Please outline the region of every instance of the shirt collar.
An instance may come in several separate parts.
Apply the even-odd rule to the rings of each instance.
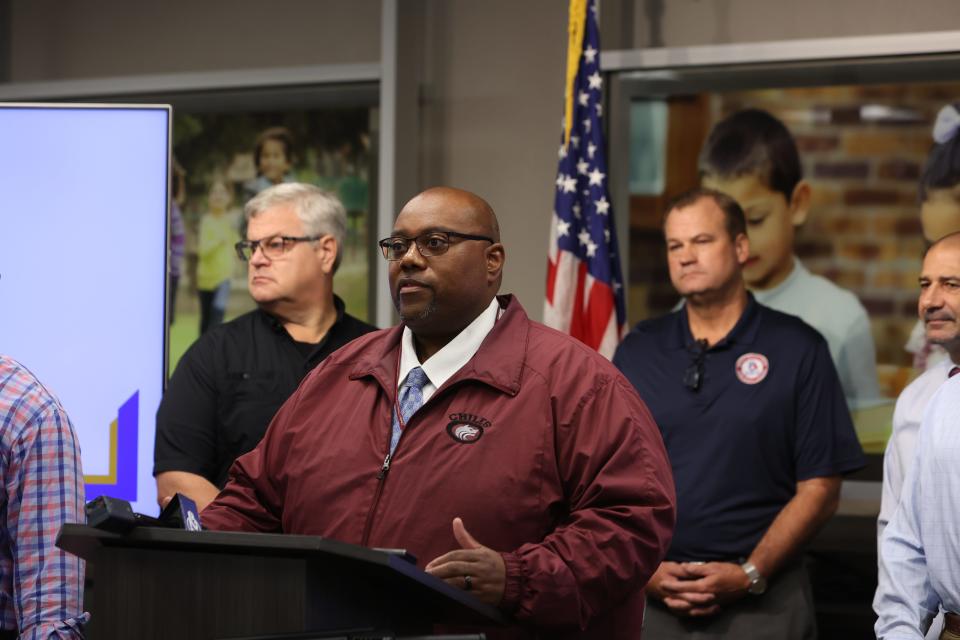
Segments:
[[[764,303],[777,297],[783,292],[788,290],[799,280],[805,276],[809,275],[808,271],[799,259],[794,254],[793,259],[793,268],[786,278],[779,284],[769,289],[753,291],[760,303]]]
[[[257,311],[271,329],[277,332],[281,332],[288,335],[284,326],[280,319],[259,307],[258,306]],[[333,298],[334,307],[336,312],[336,318],[333,324],[328,331],[327,335],[342,321],[345,313],[345,303],[334,293]]]
[[[747,303],[742,314],[735,325],[725,337],[710,347],[711,350],[724,347],[731,343],[750,344],[754,342],[759,328],[760,306],[756,301],[752,293],[747,290]],[[692,348],[695,342],[690,330],[687,312],[687,306],[685,303],[679,311],[675,313],[677,321],[675,325],[673,342],[676,349]]]
[[[488,307],[454,338],[424,363],[420,363],[414,346],[412,330],[404,326],[401,341],[400,365],[397,380],[398,384],[404,380],[411,369],[419,366],[423,369],[432,385],[439,388],[474,356],[496,322],[500,311],[499,301],[495,297]]]

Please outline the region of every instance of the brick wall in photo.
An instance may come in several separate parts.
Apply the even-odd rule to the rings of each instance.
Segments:
[[[912,359],[903,347],[916,320],[917,279],[925,243],[920,228],[917,184],[931,141],[932,124],[940,107],[960,98],[960,83],[905,85],[875,85],[780,89],[710,94],[704,112],[710,126],[725,115],[744,107],[764,108],[782,120],[792,130],[800,149],[805,175],[813,187],[813,205],[807,222],[797,234],[797,253],[809,269],[854,292],[866,307],[871,319],[880,364],[908,366]],[[635,197],[631,203],[631,296],[631,320],[666,310],[677,299],[664,279],[665,263],[655,266],[652,261],[663,259],[662,242],[648,212]],[[680,182],[695,182],[695,169]],[[691,172],[689,161],[683,173]]]

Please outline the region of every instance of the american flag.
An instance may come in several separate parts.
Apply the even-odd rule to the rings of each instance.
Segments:
[[[603,80],[599,68],[599,35],[596,0],[570,0],[570,36],[564,130],[560,147],[555,202],[551,226],[544,321],[547,325],[570,334],[610,359],[627,328],[622,281],[613,214],[608,189],[602,121],[602,100]]]

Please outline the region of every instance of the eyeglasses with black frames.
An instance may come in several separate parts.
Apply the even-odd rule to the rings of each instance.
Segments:
[[[416,244],[418,250],[423,257],[432,257],[441,255],[447,252],[451,243],[451,238],[456,238],[467,240],[485,241],[494,244],[494,240],[490,237],[449,231],[433,231],[419,235],[415,238],[408,238],[400,236],[394,236],[383,239],[378,242],[384,257],[387,261],[397,261],[402,259],[407,253],[412,242]]]
[[[694,362],[684,371],[683,378],[683,384],[692,391],[698,392],[702,385],[704,376],[705,362],[706,355],[709,344],[707,340],[702,339],[697,341],[688,350],[694,358]]]
[[[244,261],[249,261],[259,247],[264,256],[270,259],[275,259],[280,257],[292,249],[297,243],[302,242],[314,241],[319,239],[323,236],[308,236],[296,237],[278,235],[259,240],[236,242],[235,247],[236,251],[239,258]]]

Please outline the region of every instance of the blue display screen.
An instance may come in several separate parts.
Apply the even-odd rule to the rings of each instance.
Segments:
[[[165,305],[171,112],[167,106],[0,105],[0,198],[0,351],[21,362],[58,396],[71,418],[80,442],[88,500],[102,494],[131,500],[136,511],[157,512],[152,463],[156,411],[163,389],[166,334]]]

